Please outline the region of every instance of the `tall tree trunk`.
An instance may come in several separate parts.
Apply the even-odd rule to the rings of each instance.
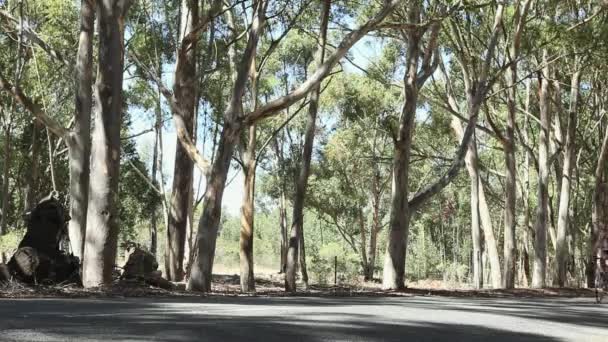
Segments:
[[[5,127],[5,132],[3,152],[3,172],[2,195],[2,202],[0,222],[0,235],[5,235],[8,231],[8,219],[9,197],[9,183],[11,159],[11,141],[12,137],[11,132],[11,126],[10,124]]]
[[[366,275],[369,273],[368,268],[369,270],[367,247],[367,238],[366,223],[366,219],[362,208],[359,208],[358,219],[360,238],[360,246],[359,250],[360,252],[361,264],[363,271],[364,277],[367,278]]]
[[[280,180],[279,209],[279,228],[281,236],[280,245],[280,265],[279,274],[286,272],[286,263],[288,244],[287,233],[287,219],[288,221],[287,213],[286,186],[285,182],[286,180],[284,168],[284,161],[282,148],[279,144],[279,140],[275,136],[273,143],[278,171],[278,176]]]
[[[372,205],[373,209],[372,218],[372,225],[370,230],[369,245],[367,252],[367,267],[366,271],[364,275],[364,280],[369,281],[373,280],[374,273],[376,260],[377,242],[377,238],[378,234],[381,229],[380,214],[380,196],[381,196],[379,188],[380,187],[379,180],[379,175],[377,175],[374,187],[374,197]]]
[[[86,288],[110,284],[115,264],[118,236],[117,213],[117,201],[120,159],[120,133],[122,118],[122,93],[124,54],[124,21],[126,12],[132,1],[126,0],[100,0],[97,4],[97,9],[99,40],[99,60],[98,73],[95,91],[96,100],[95,125],[91,155],[91,171],[87,219],[86,242],[84,250],[83,284]]]
[[[482,237],[478,230],[481,228],[485,241],[490,267],[490,274],[493,288],[497,288],[501,287],[501,272],[500,261],[489,209],[486,199],[484,187],[479,174],[479,166],[477,148],[477,142],[472,140],[469,144],[465,162],[471,182],[471,206],[472,214],[471,225],[473,240],[473,249],[481,252],[482,248]],[[458,118],[453,115],[451,125],[458,139],[462,140],[464,136],[464,131]],[[475,279],[483,279],[481,270],[481,266],[477,265],[480,271],[479,274],[475,272],[475,265],[479,258],[475,257],[473,260]],[[452,106],[456,108],[454,100],[450,96],[450,101],[452,101]],[[473,187],[477,188],[476,196],[473,196]],[[476,251],[473,256],[477,256]],[[480,286],[484,285],[480,282]]]
[[[594,283],[597,260],[600,244],[604,239],[608,238],[608,184],[606,181],[606,170],[608,159],[608,129],[605,129],[601,150],[600,150],[595,170],[594,190],[592,208],[592,223],[591,232],[589,239],[586,256],[587,262],[586,268],[587,282],[587,287],[593,287]]]
[[[150,214],[151,223],[150,232],[150,253],[156,257],[157,256],[158,228],[157,207],[152,207]],[[151,175],[153,182],[156,182],[156,178],[158,167],[158,156],[159,142],[158,135],[156,132],[159,128],[158,125],[159,117],[158,113],[160,110],[160,106],[155,110],[157,111],[156,116],[155,131],[155,136],[153,149],[152,166],[152,171]],[[165,196],[162,193],[161,196]]]
[[[203,213],[199,222],[196,245],[195,258],[188,283],[187,289],[207,292],[211,290],[212,271],[215,253],[216,242],[221,216],[221,206],[227,175],[234,150],[239,138],[239,135],[243,129],[239,116],[242,111],[242,98],[245,92],[246,83],[256,53],[259,37],[263,28],[267,5],[267,1],[257,1],[254,11],[254,19],[250,29],[246,48],[238,67],[229,105],[224,114],[224,125],[217,148],[217,153],[207,180],[207,188],[203,202]]]
[[[523,196],[523,232],[521,254],[522,252],[522,267],[520,271],[522,274],[522,283],[526,288],[529,284],[531,279],[530,268],[529,254],[530,239],[529,234],[531,229],[530,226],[530,205],[529,201],[530,191],[530,164],[531,154],[530,150],[526,149],[524,164],[524,188],[522,198]],[[529,79],[526,85],[526,90],[525,111],[529,113],[530,108],[531,88],[531,83]],[[526,115],[524,122],[523,138],[525,144],[529,144],[528,133],[528,125],[529,119]]]
[[[483,287],[483,278],[482,249],[482,240],[480,226],[479,201],[480,181],[478,170],[478,164],[476,143],[472,140],[470,145],[473,148],[468,151],[473,151],[471,160],[473,165],[472,169],[474,170],[470,177],[470,194],[471,198],[470,202],[471,210],[471,230],[473,250],[472,265],[473,263],[473,283],[475,288],[479,289]]]
[[[306,130],[299,175],[297,180],[295,189],[292,222],[290,237],[287,255],[287,263],[285,279],[285,290],[289,292],[296,292],[296,265],[298,254],[300,254],[301,268],[304,284],[307,285],[307,273],[304,248],[299,252],[298,245],[304,246],[303,225],[303,212],[307,185],[310,169],[310,165],[316,127],[316,120],[319,103],[320,91],[320,85],[319,83],[311,93]],[[325,56],[325,47],[329,17],[331,9],[331,0],[324,0],[323,4],[322,17],[319,38],[319,50],[317,54],[317,68],[323,64]]]
[[[562,178],[559,204],[558,225],[556,243],[556,261],[557,271],[556,282],[559,287],[564,287],[566,280],[568,253],[567,233],[569,222],[570,198],[572,183],[571,179],[574,162],[576,133],[577,117],[577,110],[580,79],[580,70],[573,73],[571,81],[571,89],[569,115],[567,127],[567,134],[565,144],[564,161],[562,171]]]
[[[364,281],[373,281],[376,261],[377,245],[377,237],[382,227],[380,212],[383,192],[383,188],[380,170],[380,162],[379,158],[375,160],[373,167],[373,175],[370,192],[371,196],[372,222],[370,230],[369,243],[367,250],[366,262],[367,268],[364,274]],[[380,155],[376,155],[379,146],[378,137],[378,120],[375,120],[374,135],[372,150],[376,158]]]
[[[539,104],[540,110],[540,118],[541,126],[538,147],[539,154],[538,185],[538,193],[537,208],[535,228],[535,243],[534,248],[535,256],[533,266],[532,287],[537,288],[545,287],[546,283],[547,247],[548,215],[548,206],[549,164],[548,153],[549,147],[550,125],[551,121],[550,117],[549,100],[549,67],[547,61],[547,51],[543,50],[543,63],[544,65],[540,82]]]
[[[31,166],[27,175],[24,204],[24,210],[28,211],[33,208],[36,202],[36,197],[38,185],[40,158],[40,141],[39,137],[44,127],[36,118],[31,127],[32,131],[31,158],[30,156]]]
[[[244,185],[243,202],[241,210],[241,225],[239,246],[240,264],[240,280],[242,292],[251,292],[255,291],[254,265],[253,255],[254,225],[254,200],[256,160],[256,125],[249,126],[249,135],[247,149],[245,153],[244,163],[245,165],[244,171],[245,175]]]
[[[411,144],[418,90],[415,85],[417,58],[417,46],[409,46],[408,51],[408,59],[410,63],[416,63],[416,65],[410,65],[409,71],[406,75],[404,95],[405,99],[401,113],[399,139],[394,141],[393,172],[388,242],[384,264],[383,275],[383,289],[403,290],[405,286],[404,282],[406,250],[409,226],[408,195],[409,162],[411,149]],[[417,44],[417,42],[411,42],[408,44]]]
[[[184,146],[178,140],[176,148],[174,174],[170,208],[169,223],[167,230],[167,240],[168,266],[167,279],[174,281],[181,281],[184,276],[183,266],[189,203],[193,200],[191,192],[194,164]],[[194,118],[196,105],[196,91],[198,79],[196,75],[197,39],[188,40],[184,39],[198,26],[199,18],[199,6],[197,0],[181,0],[181,15],[179,40],[181,45],[178,49],[178,53],[174,83],[174,95],[178,108],[178,113],[173,114],[182,117],[187,132],[182,132],[192,139]]]
[[[511,45],[510,58],[511,65],[506,79],[508,91],[507,96],[507,106],[508,112],[505,138],[504,139],[505,167],[506,170],[505,199],[504,241],[503,258],[503,287],[509,289],[514,288],[515,284],[516,250],[516,214],[517,184],[515,132],[516,122],[517,69],[521,39],[525,25],[527,15],[531,0],[524,0],[523,3],[519,0],[516,5],[515,19],[516,27]]]
[[[308,283],[309,279],[308,277],[306,257],[306,252],[304,231],[303,228],[300,235],[299,244],[299,263],[301,276],[304,287],[306,290],[308,287]]]
[[[243,159],[243,171],[245,175],[243,199],[241,210],[241,224],[239,245],[240,267],[240,280],[242,292],[255,292],[255,286],[253,248],[254,239],[255,191],[256,158],[257,126],[254,124],[249,127],[248,139]],[[258,76],[255,55],[251,64],[250,75],[252,102],[252,110],[257,109],[258,103]]]
[[[409,30],[406,37],[407,42],[406,63],[406,70],[403,81],[404,85],[403,92],[404,102],[402,106],[399,121],[399,127],[394,140],[394,150],[392,170],[392,188],[388,238],[383,271],[383,289],[401,290],[405,288],[405,264],[410,215],[408,203],[409,185],[409,162],[411,153],[412,135],[418,96],[418,71],[420,50],[421,32],[417,30]],[[415,5],[409,10],[408,19],[413,24],[420,22],[420,10],[419,5]]]
[[[69,151],[70,197],[70,213],[71,219],[68,226],[68,231],[72,252],[76,256],[82,259],[84,251],[84,240],[87,223],[87,210],[88,204],[91,143],[92,82],[93,64],[93,43],[95,12],[95,0],[81,0],[79,44],[76,62],[75,89],[75,108],[74,127],[68,134],[67,142]]]

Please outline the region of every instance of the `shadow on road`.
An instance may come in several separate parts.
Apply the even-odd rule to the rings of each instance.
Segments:
[[[0,340],[23,341],[27,340],[48,341],[80,340],[179,341],[321,341],[331,340],[356,341],[558,341],[543,335],[491,328],[478,324],[468,324],[465,315],[473,312],[596,326],[607,326],[608,310],[598,311],[601,315],[594,318],[577,309],[568,309],[556,303],[535,301],[528,303],[481,299],[462,301],[433,300],[415,297],[409,298],[376,300],[372,298],[332,299],[322,298],[233,298],[94,300],[55,299],[51,300],[0,300]],[[449,310],[463,317],[461,324],[429,322],[424,315],[415,320],[399,318],[399,309],[393,314],[380,315],[367,312],[373,308],[382,312],[396,306],[431,313],[425,310]]]

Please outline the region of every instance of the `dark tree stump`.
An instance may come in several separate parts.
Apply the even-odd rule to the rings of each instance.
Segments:
[[[169,290],[173,290],[174,288],[173,284],[166,279],[162,278],[161,272],[157,270],[158,264],[155,257],[150,253],[136,245],[127,247],[125,255],[126,262],[123,266],[123,270],[121,275],[121,279],[128,280],[137,280],[142,281],[149,285]]]
[[[55,196],[52,194],[39,202],[36,207],[24,215],[27,227],[26,234],[20,243],[19,248],[8,263],[10,274],[14,275],[17,280],[27,283],[46,282],[60,282],[69,281],[78,282],[80,278],[79,271],[79,260],[72,255],[68,255],[60,250],[60,243],[67,235],[67,228],[66,224],[69,218],[61,204]]]

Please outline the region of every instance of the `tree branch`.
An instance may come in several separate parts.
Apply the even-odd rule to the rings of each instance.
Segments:
[[[42,109],[40,105],[34,102],[21,91],[21,89],[13,87],[0,71],[0,89],[1,89],[7,92],[28,111],[32,114],[55,134],[60,137],[65,138],[69,134],[69,130],[64,127],[57,121],[46,114]]]
[[[351,47],[383,21],[396,6],[403,2],[400,0],[392,0],[384,5],[381,11],[359,28],[346,36],[338,46],[335,52],[330,55],[324,63],[320,65],[316,71],[303,83],[299,87],[288,94],[272,101],[251,112],[243,116],[243,124],[250,125],[258,121],[276,114],[279,111],[286,108],[305,97],[309,92],[316,88],[331,71],[337,62],[344,57]]]

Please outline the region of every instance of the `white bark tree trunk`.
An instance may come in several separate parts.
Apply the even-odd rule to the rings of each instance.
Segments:
[[[556,240],[556,264],[557,272],[555,282],[560,287],[565,286],[567,269],[568,253],[567,231],[569,224],[570,197],[571,189],[573,183],[571,179],[574,164],[577,116],[580,79],[580,71],[576,70],[572,75],[569,114],[562,172],[562,176],[558,214],[558,224]]]
[[[84,287],[94,287],[111,283],[116,257],[118,233],[117,216],[117,200],[120,160],[120,132],[122,121],[122,100],[124,32],[124,19],[131,0],[100,0],[97,4],[97,10],[99,37],[99,59],[98,74],[95,89],[96,104],[95,125],[91,155],[91,166],[89,196],[87,215],[86,241],[84,250],[83,283]]]
[[[549,103],[549,67],[547,61],[547,51],[543,50],[543,62],[544,66],[540,83],[539,101],[541,126],[538,147],[539,154],[538,185],[538,194],[535,231],[534,259],[533,264],[532,287],[537,288],[545,287],[546,283],[547,248],[548,214],[549,159],[548,158],[549,147],[550,125],[551,121]]]
[[[82,259],[84,248],[84,240],[87,223],[87,213],[89,185],[91,139],[92,82],[93,64],[93,43],[95,12],[95,1],[81,0],[79,44],[76,63],[75,91],[76,95],[76,107],[74,127],[68,136],[67,142],[69,149],[70,191],[70,213],[71,219],[68,226],[68,230],[72,252],[76,256]]]

